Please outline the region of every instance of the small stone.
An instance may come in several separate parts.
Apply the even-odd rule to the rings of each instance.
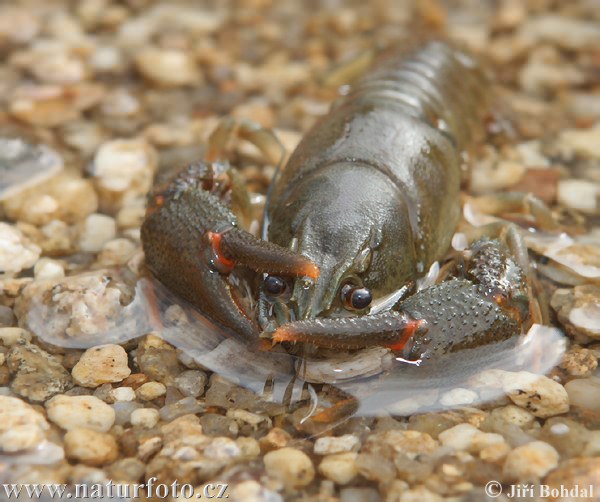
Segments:
[[[266,452],[269,451],[285,447],[291,439],[291,435],[286,431],[278,427],[272,427],[266,435],[259,439],[259,443],[262,450]]]
[[[585,180],[575,179],[559,180],[557,191],[557,198],[560,203],[569,208],[577,210],[589,214],[596,214],[600,213],[600,183]]]
[[[600,378],[596,377],[590,377],[588,378],[574,379],[565,384],[565,388],[571,405],[576,407],[595,412],[600,412],[600,401],[597,397],[600,390]]]
[[[356,464],[356,459],[358,455],[356,452],[346,452],[325,456],[319,465],[318,470],[322,475],[340,485],[345,485],[352,481],[358,473],[358,470]]]
[[[155,335],[148,335],[139,343],[136,356],[136,361],[142,373],[143,373],[151,379],[158,381],[166,385],[173,385],[175,379],[181,371],[181,367],[178,359],[177,351],[170,345]]]
[[[107,469],[107,476],[115,482],[121,482],[136,483],[141,481],[143,477],[145,469],[145,464],[140,460],[136,458],[122,458],[109,466]]]
[[[46,403],[46,407],[48,418],[65,430],[71,430],[79,428],[84,428],[102,432],[108,431],[113,425],[115,421],[115,412],[112,407],[97,398],[93,396],[77,396],[57,395]]]
[[[127,354],[121,346],[112,344],[99,346],[90,348],[82,355],[79,361],[72,370],[72,375],[75,382],[84,387],[94,388],[105,383],[114,383],[119,382],[130,375],[131,371],[128,366],[128,359]]]
[[[7,366],[12,376],[11,389],[17,394],[24,397],[33,402],[43,402],[56,394],[64,392],[72,387],[72,379],[68,372],[55,357],[32,344],[13,345],[7,356]]]
[[[321,437],[316,440],[314,446],[314,453],[318,455],[327,455],[357,451],[360,447],[360,439],[354,435],[350,434],[337,437]]]
[[[213,437],[224,436],[233,438],[237,436],[239,432],[239,427],[236,421],[229,417],[213,413],[205,413],[200,419],[200,423],[202,424],[202,428],[205,434]]]
[[[596,498],[598,493],[600,493],[600,458],[576,458],[568,460],[562,464],[548,475],[544,481],[551,490],[556,490],[559,494],[561,490],[572,490],[576,487],[580,489],[589,490],[586,494],[581,496],[582,500]],[[577,499],[569,497],[562,497],[556,500],[562,502],[570,502]]]
[[[549,444],[541,441],[535,441],[513,449],[507,456],[503,469],[504,474],[508,479],[522,481],[535,480],[544,476],[558,465],[559,455],[557,451]]]
[[[444,498],[428,489],[424,486],[417,486],[401,493],[398,502],[443,502]]]
[[[32,145],[20,139],[6,138],[0,137],[0,200],[19,194],[25,189],[43,182],[59,172],[63,169],[63,161],[59,154],[45,145]]]
[[[340,493],[339,502],[381,502],[382,499],[377,489],[369,487],[348,487],[340,489]]]
[[[158,410],[150,408],[142,408],[136,410],[132,412],[130,419],[131,425],[147,428],[151,428],[155,426],[158,422],[159,418],[159,414]]]
[[[189,370],[181,373],[175,378],[175,385],[181,392],[185,396],[199,397],[203,394],[207,381],[207,376],[205,372],[198,370]]]
[[[187,86],[195,86],[202,82],[202,76],[198,67],[194,59],[189,53],[173,49],[163,49],[148,47],[139,52],[135,57],[135,63],[138,70],[143,76],[157,84],[168,87]]]
[[[6,347],[10,347],[22,341],[25,342],[31,342],[32,336],[30,332],[24,329],[16,327],[4,327],[0,329],[0,342]]]
[[[243,481],[232,486],[229,492],[229,500],[232,502],[283,502],[282,496],[276,492],[262,486],[257,481],[251,480]]]
[[[25,269],[32,268],[40,256],[41,250],[38,246],[30,241],[18,228],[0,221],[0,274],[15,274]]]
[[[34,277],[39,280],[56,279],[62,279],[65,275],[65,270],[63,265],[58,261],[47,258],[40,258],[36,263],[34,267]]]
[[[184,415],[202,412],[206,410],[206,405],[198,401],[194,398],[190,396],[182,399],[174,403],[164,406],[160,410],[160,418],[166,422],[171,421],[176,418]]]
[[[521,428],[525,428],[535,423],[536,419],[534,415],[528,411],[515,405],[509,405],[491,410],[490,416],[496,417],[509,424],[515,425]]]
[[[14,453],[35,448],[45,439],[49,426],[43,415],[37,411],[31,406],[20,399],[6,396],[0,396],[0,452],[5,453]]]
[[[98,192],[103,210],[113,214],[130,201],[143,196],[150,190],[157,165],[157,156],[155,150],[143,140],[137,139],[133,140],[112,140],[101,145],[94,158],[92,170],[96,187]]]
[[[294,448],[288,447],[269,452],[263,458],[267,474],[271,477],[283,483],[286,490],[291,491],[294,489],[306,486],[311,483],[315,475],[315,469],[309,457],[303,452]]]
[[[571,346],[568,351],[564,354],[563,358],[558,367],[568,375],[574,377],[581,377],[590,376],[598,366],[598,360],[591,350],[577,346]]]
[[[464,423],[455,426],[440,433],[438,438],[442,444],[456,450],[462,450],[470,452],[476,452],[493,445],[499,445],[505,442],[504,438],[500,434],[483,432],[471,425]]]
[[[80,230],[79,245],[81,251],[85,252],[96,253],[102,250],[103,246],[108,242],[115,238],[116,234],[116,223],[113,217],[95,213],[88,216],[85,220]]]
[[[136,252],[139,249],[131,240],[123,238],[117,238],[105,243],[102,248],[97,258],[98,263],[105,267],[121,266],[126,264]]]
[[[476,401],[478,397],[477,393],[469,389],[461,388],[455,388],[443,394],[440,399],[440,403],[445,406],[451,407],[462,406],[466,405],[471,404]]]
[[[25,44],[33,40],[39,32],[40,28],[40,20],[33,12],[23,6],[19,6],[8,4],[4,4],[0,11],[0,39],[3,43],[16,44],[20,45]]]
[[[239,455],[245,459],[253,459],[258,457],[261,452],[259,444],[257,440],[251,437],[240,437],[236,439],[236,443],[240,449],[241,454]]]
[[[64,438],[65,451],[67,458],[74,461],[81,462],[87,465],[94,466],[102,466],[114,462],[118,457],[119,452],[117,441],[112,435],[94,430],[79,428],[68,430]]]
[[[165,385],[159,382],[155,382],[147,382],[141,385],[136,391],[136,395],[142,400],[146,401],[150,401],[165,395],[166,391]]]
[[[588,284],[569,289],[557,289],[553,295],[551,301],[552,308],[557,312],[558,318],[569,334],[573,335],[576,339],[580,339],[585,342],[591,339],[600,339],[600,286]]]
[[[143,404],[133,401],[118,401],[111,405],[115,413],[115,425],[122,426],[126,425],[130,423],[131,415],[137,410],[143,408]]]
[[[115,402],[127,402],[132,401],[136,399],[136,394],[134,390],[130,387],[119,387],[112,390],[111,395]]]
[[[564,387],[550,378],[522,371],[514,373],[506,373],[503,383],[503,389],[514,404],[526,409],[538,418],[546,418],[567,412],[569,409],[569,397]]]

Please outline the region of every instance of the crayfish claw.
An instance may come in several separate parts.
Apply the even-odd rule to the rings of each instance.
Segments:
[[[404,312],[387,312],[382,314],[348,317],[317,319],[298,321],[285,324],[277,329],[272,336],[273,340],[277,342],[307,342],[320,347],[347,349],[358,349],[376,346],[383,346],[388,347],[395,351],[410,351],[414,341],[427,333],[427,322],[421,319],[415,319]]]
[[[306,276],[315,279],[319,277],[320,271],[316,264],[303,256],[299,255],[273,243],[262,240],[247,232],[236,227],[233,227],[220,234],[220,249],[226,259],[232,260],[236,264],[243,265],[259,273],[266,273],[297,277],[302,277]]]

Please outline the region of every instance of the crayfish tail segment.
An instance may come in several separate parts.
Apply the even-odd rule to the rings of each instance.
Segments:
[[[243,230],[233,227],[219,234],[218,240],[214,240],[217,234],[212,233],[213,243],[218,241],[219,251],[223,258],[237,264],[243,265],[257,272],[282,275],[286,276],[318,278],[320,273],[319,268],[313,262],[302,256],[270,242],[262,240]]]
[[[427,323],[423,320],[414,319],[404,312],[388,312],[383,314],[354,317],[330,318],[291,322],[280,327],[273,333],[272,338],[274,342],[308,342],[320,347],[346,349],[359,349],[374,346],[385,346],[397,351],[409,349],[415,338],[423,336],[427,331]]]

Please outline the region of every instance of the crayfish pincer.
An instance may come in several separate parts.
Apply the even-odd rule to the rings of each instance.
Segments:
[[[498,239],[480,240],[454,268],[446,267],[446,281],[420,289],[417,284],[435,262],[445,258],[460,217],[459,193],[464,173],[464,153],[481,130],[487,108],[489,80],[474,57],[435,40],[414,51],[384,56],[305,136],[282,171],[275,176],[267,201],[262,240],[240,228],[233,211],[237,205],[235,171],[224,161],[202,162],[187,169],[151,194],[148,214],[141,231],[147,266],[165,286],[192,304],[217,325],[250,339],[262,336],[277,342],[303,342],[326,348],[357,349],[380,344],[411,360],[511,338],[520,333],[528,317],[527,262],[513,256],[511,246]],[[262,283],[253,294],[240,293],[235,273],[242,270],[255,276],[244,284]]]

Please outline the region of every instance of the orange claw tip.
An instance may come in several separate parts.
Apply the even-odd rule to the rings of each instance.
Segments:
[[[306,262],[298,266],[294,271],[299,276],[306,276],[312,279],[317,279],[320,275],[320,270],[318,266],[312,262],[307,260]]]
[[[419,320],[413,320],[407,321],[406,325],[402,330],[400,339],[392,343],[384,345],[394,351],[402,351],[411,338],[420,330],[426,329],[427,322],[423,319]]]

